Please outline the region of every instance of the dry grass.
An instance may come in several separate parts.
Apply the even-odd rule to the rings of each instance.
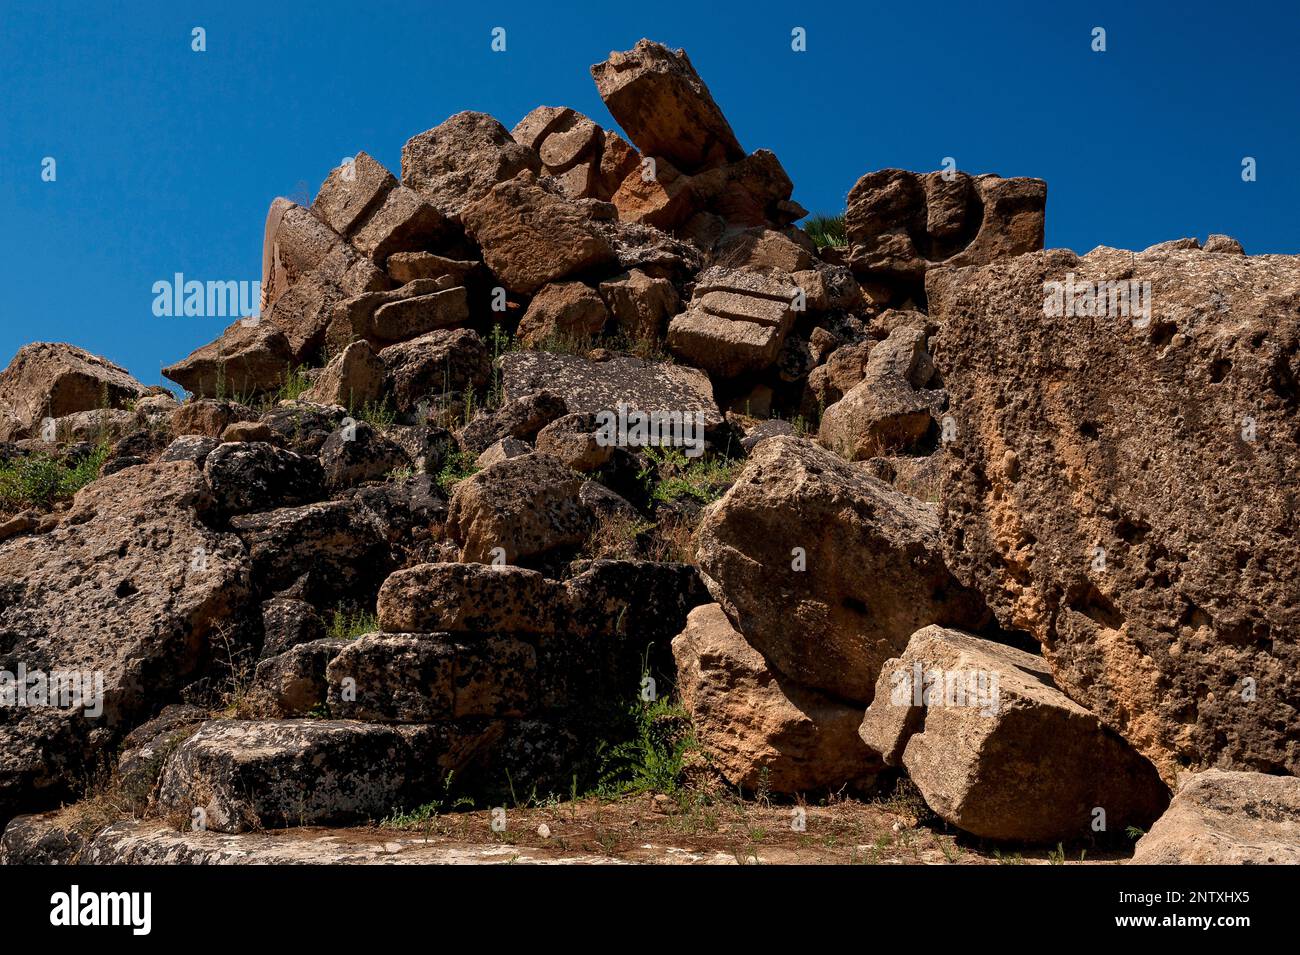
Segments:
[[[666,516],[655,522],[616,513],[603,518],[592,531],[583,548],[583,554],[593,559],[649,560],[660,562],[694,563],[693,527],[685,518],[678,516]]]
[[[591,531],[583,548],[583,553],[594,559],[617,559],[624,560],[637,559],[642,551],[641,537],[655,528],[654,523],[624,514],[608,514],[601,519]]]

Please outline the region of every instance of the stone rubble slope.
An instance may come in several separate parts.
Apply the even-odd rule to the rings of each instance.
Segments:
[[[1180,781],[1172,807],[1138,850],[1151,859],[1283,860],[1286,813],[1251,809],[1284,805],[1300,759],[1296,649],[1300,587],[1295,568],[1300,274],[1295,256],[1246,256],[1234,239],[1180,240],[1138,253],[1042,251],[1047,193],[1043,180],[958,172],[867,171],[846,196],[842,240],[795,225],[807,215],[774,151],[745,148],[686,54],[645,39],[590,69],[617,131],[565,106],[537,105],[513,125],[464,111],[409,139],[392,171],[364,151],[332,171],[311,204],[274,199],[264,224],[261,308],[164,370],[184,400],[70,344],[27,344],[0,375],[0,671],[81,670],[104,675],[104,715],[48,706],[0,706],[0,823],[77,797],[105,774],[137,794],[145,823],[111,826],[85,844],[91,860],[239,862],[255,830],[366,823],[460,796],[558,795],[627,778],[618,758],[630,733],[688,746],[690,777],[766,796],[885,792],[904,774],[944,822],[987,840],[1092,841],[1099,808],[1111,835],[1151,823]],[[1049,314],[1043,295],[1051,283],[1151,281],[1149,321]],[[997,680],[1000,704],[986,712],[935,698],[894,705],[895,673],[910,663]],[[7,861],[52,861],[43,816],[12,821],[1,843]],[[267,858],[301,861],[313,851],[298,843]],[[321,851],[320,857],[376,862],[372,852]]]

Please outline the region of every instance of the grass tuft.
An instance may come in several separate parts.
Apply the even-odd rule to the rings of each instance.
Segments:
[[[398,415],[386,396],[380,401],[369,401],[360,405],[350,404],[348,411],[349,417],[369,423],[377,430],[382,431],[395,425],[398,419]]]
[[[312,385],[312,380],[306,373],[306,366],[293,366],[287,369],[281,384],[272,403],[273,404],[277,401],[294,401],[301,397]]]
[[[366,634],[378,630],[377,616],[369,611],[344,609],[333,610],[327,629],[327,638],[354,640]]]

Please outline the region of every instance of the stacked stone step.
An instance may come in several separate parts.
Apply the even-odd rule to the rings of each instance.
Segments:
[[[656,691],[644,678],[648,664],[665,671],[667,645],[692,608],[708,599],[692,566],[632,561],[599,561],[564,583],[522,567],[467,563],[427,563],[393,573],[379,590],[379,630],[349,641],[325,638],[300,643],[258,665],[256,687],[285,720],[209,721],[168,756],[157,791],[160,808],[221,832],[374,819],[443,795],[453,773],[464,791],[482,792],[516,783],[539,791],[566,786],[584,754],[591,754],[609,717]],[[302,718],[308,713],[328,713],[327,719]]]
[[[674,354],[694,365],[726,378],[768,367],[774,362],[796,318],[795,307],[799,289],[787,274],[774,270],[765,273],[756,270],[713,267],[700,274],[689,308],[670,322],[668,342]]]

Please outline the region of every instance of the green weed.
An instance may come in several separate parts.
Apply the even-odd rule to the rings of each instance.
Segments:
[[[90,453],[71,463],[57,459],[45,454],[37,454],[0,463],[0,507],[8,509],[36,508],[47,510],[57,501],[72,497],[77,491],[96,479],[109,451],[107,443],[101,443]]]
[[[306,366],[291,366],[286,371],[280,387],[275,396],[275,401],[288,400],[296,400],[312,386],[312,380],[306,373]]]
[[[688,458],[680,449],[647,447],[643,452],[651,463],[638,474],[640,479],[654,485],[651,495],[654,500],[665,503],[673,503],[687,498],[705,505],[717,501],[733,481],[743,462],[724,457]]]
[[[631,738],[612,746],[602,743],[598,749],[601,769],[595,793],[606,798],[650,792],[674,795],[680,788],[687,754],[696,746],[693,732],[689,728],[689,717],[684,709],[666,698],[652,701],[639,700],[628,710],[634,732]]]
[[[469,452],[456,450],[448,454],[437,476],[437,482],[445,492],[449,492],[456,483],[476,473],[479,469],[476,463],[476,456]]]
[[[354,403],[350,403],[348,413],[350,417],[367,422],[375,428],[381,431],[396,424],[398,416],[395,408],[390,404],[387,395],[381,401],[369,401],[359,406]]]

